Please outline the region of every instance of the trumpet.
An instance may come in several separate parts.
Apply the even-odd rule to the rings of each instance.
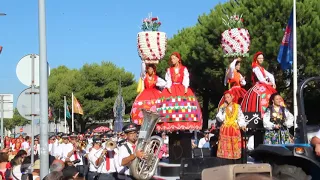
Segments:
[[[87,145],[86,142],[85,142],[81,141],[83,142],[78,142],[73,144],[74,146],[77,151],[81,151],[85,150]]]
[[[117,143],[109,139],[109,141],[108,139],[105,143],[105,149],[109,150],[113,150],[117,147]]]
[[[80,144],[80,150],[85,150],[87,146],[87,145],[86,141],[82,141]]]

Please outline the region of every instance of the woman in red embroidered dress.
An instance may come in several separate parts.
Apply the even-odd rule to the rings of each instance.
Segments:
[[[15,147],[14,145],[14,149],[17,153],[21,148],[21,145],[22,143],[19,137],[17,140],[16,138]]]
[[[10,148],[11,142],[10,137],[6,136],[5,139],[5,145],[4,143],[5,147],[6,148]]]
[[[254,86],[248,90],[243,100],[241,105],[243,113],[244,112],[261,112],[261,116],[263,119],[263,116],[269,104],[269,99],[271,95],[277,92],[275,89],[276,87],[274,76],[262,67],[262,64],[264,60],[264,57],[262,52],[257,52],[254,56],[252,64],[252,81]]]
[[[238,103],[236,104],[241,104],[242,101],[247,91],[240,86],[245,86],[246,84],[245,78],[241,75],[240,71],[241,63],[241,58],[235,58],[229,66],[229,68],[226,73],[225,80],[225,86],[228,83],[230,89],[229,90],[233,95],[233,102]],[[224,102],[224,97],[222,97],[219,103],[219,108]]]
[[[200,107],[198,102],[193,92],[189,87],[189,73],[186,67],[182,65],[181,61],[181,57],[178,52],[174,52],[170,57],[170,61],[171,67],[167,69],[165,79],[167,82],[166,88],[162,91],[162,96],[159,101],[158,111],[163,117],[159,122],[156,127],[156,131],[167,131],[190,130],[198,130],[202,129],[202,116]]]
[[[233,102],[233,95],[231,91],[226,91],[224,94],[224,102],[219,108],[218,115],[217,113],[216,119],[221,122],[223,122],[222,126],[220,127],[218,147],[217,153],[217,157],[228,159],[241,159],[241,146],[242,144],[240,128],[244,130],[246,129],[246,125],[245,118],[242,112],[239,104]]]
[[[133,104],[131,112],[131,118],[132,122],[136,124],[141,125],[143,121],[143,117],[142,113],[140,109],[142,108],[153,111],[156,111],[156,102],[157,100],[160,96],[161,91],[160,91],[155,87],[159,87],[161,88],[165,86],[166,82],[162,79],[156,75],[156,69],[155,65],[147,65],[146,72],[144,76],[144,89],[136,98]]]

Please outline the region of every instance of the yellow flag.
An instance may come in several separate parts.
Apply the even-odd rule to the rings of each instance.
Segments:
[[[139,78],[137,90],[137,93],[141,93],[144,89],[144,83],[142,78]]]
[[[75,113],[83,115],[84,113],[83,112],[83,108],[82,110],[81,104],[80,104],[75,96],[73,96],[74,100],[73,98],[73,110],[74,112],[72,113]]]

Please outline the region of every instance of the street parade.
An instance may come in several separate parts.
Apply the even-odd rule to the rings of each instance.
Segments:
[[[20,28],[13,23],[25,23],[19,18],[27,18],[27,14],[13,15],[21,5],[7,2],[0,9],[9,13],[0,13],[1,19],[10,18],[4,30],[0,31],[0,61],[8,61],[14,58],[22,58],[19,62],[1,64],[3,71],[0,80],[3,85],[2,92],[13,92],[1,95],[1,123],[0,180],[196,180],[200,179],[207,180],[303,180],[320,179],[320,132],[318,114],[320,76],[318,54],[319,45],[320,10],[318,2],[314,0],[301,1],[291,0],[278,1],[268,0],[264,2],[255,0],[223,0],[215,2],[179,2],[166,2],[173,7],[140,3],[138,12],[128,15],[130,6],[138,8],[133,2],[125,4],[112,2],[115,9],[108,7],[113,14],[102,15],[107,19],[104,23],[99,14],[108,2],[63,2],[63,7],[49,1],[39,0],[38,4],[33,3],[31,9],[38,13],[31,15],[39,19],[33,24],[38,28],[29,31],[25,25]],[[35,40],[29,49],[22,48],[18,42]],[[185,25],[192,14],[197,21]],[[131,30],[131,25],[139,23],[139,30]],[[77,18],[82,8],[89,13]],[[31,4],[21,2],[26,12]],[[25,86],[23,91],[16,92],[15,88],[21,88],[21,83]],[[10,80],[13,70],[17,76]],[[98,61],[88,61],[95,57]],[[13,86],[17,78],[20,82]],[[101,61],[107,58],[116,60]]]

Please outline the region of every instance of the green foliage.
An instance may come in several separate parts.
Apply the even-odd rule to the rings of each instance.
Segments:
[[[29,120],[28,120],[21,116],[16,108],[14,110],[13,118],[11,119],[6,119],[5,117],[4,122],[4,128],[8,130],[12,130],[14,128],[18,126],[23,126],[30,123]]]
[[[292,72],[283,72],[280,67],[277,61],[277,57],[280,45],[292,8],[292,0],[267,0],[263,1],[257,0],[232,0],[226,3],[217,5],[209,14],[202,15],[198,18],[198,22],[195,26],[181,30],[168,41],[168,51],[163,61],[158,65],[158,74],[164,75],[168,60],[170,55],[173,51],[177,51],[181,53],[184,65],[188,67],[190,74],[190,86],[195,92],[203,108],[203,115],[205,122],[209,118],[213,118],[215,115],[214,111],[226,87],[222,86],[226,67],[229,63],[228,60],[223,58],[223,53],[220,42],[222,32],[227,29],[222,20],[226,15],[237,13],[242,14],[244,27],[249,30],[251,41],[250,57],[242,61],[241,68],[242,74],[246,77],[247,83],[246,90],[252,86],[250,81],[251,71],[251,63],[254,52],[263,51],[265,55],[265,66],[267,70],[275,75],[278,91],[284,94],[287,103],[291,107],[292,99]],[[305,0],[297,2],[297,13],[298,75],[300,80],[311,76],[320,75],[319,67],[320,65],[318,50],[320,46],[320,7],[317,0]]]
[[[135,90],[137,85],[134,79],[134,74],[127,72],[122,68],[116,67],[113,63],[107,62],[103,62],[100,64],[86,64],[80,69],[68,69],[67,67],[63,66],[53,69],[49,78],[49,104],[54,107],[55,111],[58,112],[59,108],[63,113],[63,97],[67,96],[67,101],[71,112],[71,93],[74,92],[74,94],[82,106],[84,111],[84,116],[75,114],[75,118],[80,125],[82,131],[86,128],[85,124],[91,120],[100,121],[111,119],[113,119],[113,106],[118,92],[120,79],[122,86],[122,95],[124,99],[126,107],[126,114],[130,113],[131,107],[136,96]],[[71,125],[70,119],[69,124]]]

